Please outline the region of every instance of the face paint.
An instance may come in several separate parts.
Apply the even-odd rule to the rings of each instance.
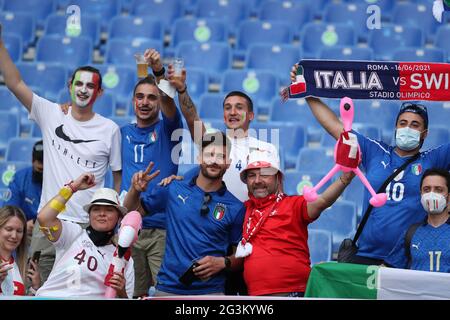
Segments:
[[[243,112],[242,115],[242,122],[245,122],[246,118],[246,112]]]
[[[76,74],[72,83],[71,92],[71,98],[73,103],[79,107],[84,108],[93,104],[97,97],[99,89],[99,75],[95,73],[87,71],[78,71]]]

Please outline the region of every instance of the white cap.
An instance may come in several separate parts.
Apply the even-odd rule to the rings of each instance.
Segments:
[[[280,160],[278,154],[270,151],[271,150],[264,150],[256,149],[258,150],[251,151],[247,158],[247,165],[245,169],[240,173],[240,177],[242,182],[246,183],[246,171],[251,169],[264,168],[269,168],[273,170],[273,176],[278,172],[282,173],[280,169]]]
[[[90,203],[83,206],[83,209],[88,213],[93,205],[99,205],[114,206],[120,211],[123,216],[128,212],[127,208],[120,205],[119,197],[116,191],[112,189],[108,188],[101,188],[96,190],[94,194]]]

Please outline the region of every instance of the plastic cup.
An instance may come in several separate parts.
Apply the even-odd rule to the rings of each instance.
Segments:
[[[181,77],[182,73],[182,70],[184,66],[184,59],[180,57],[176,57],[175,59],[174,57],[173,64],[174,72],[174,76],[179,77]]]
[[[138,53],[134,55],[136,60],[137,70],[137,74],[138,78],[144,78],[148,76],[148,66],[146,61],[144,55]]]

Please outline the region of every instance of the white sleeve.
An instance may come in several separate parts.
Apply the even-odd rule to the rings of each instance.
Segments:
[[[61,222],[62,227],[60,236],[58,240],[52,243],[55,247],[55,249],[61,250],[65,250],[69,248],[75,240],[83,231],[83,229],[76,223],[63,220],[60,220]]]
[[[46,120],[48,120],[50,115],[56,110],[58,110],[58,105],[33,93],[32,104],[31,111],[29,115],[29,119],[34,120],[40,127],[45,126]]]
[[[127,294],[130,299],[133,297],[134,291],[135,281],[134,266],[134,262],[132,258],[131,257],[127,264],[125,271],[126,289]]]
[[[111,168],[112,171],[118,171],[122,170],[121,149],[121,134],[120,129],[115,123],[114,125],[113,134],[112,132],[110,151],[109,164]]]

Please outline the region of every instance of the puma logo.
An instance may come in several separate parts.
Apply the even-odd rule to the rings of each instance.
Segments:
[[[178,198],[182,200],[185,205],[185,201],[186,201],[188,197],[187,195],[184,199],[181,195],[178,195]]]
[[[410,245],[413,247],[411,248],[417,248],[415,249],[419,250],[419,245],[414,244]]]
[[[385,170],[386,168],[388,164],[387,164],[383,161],[381,161],[381,163],[384,167]]]

